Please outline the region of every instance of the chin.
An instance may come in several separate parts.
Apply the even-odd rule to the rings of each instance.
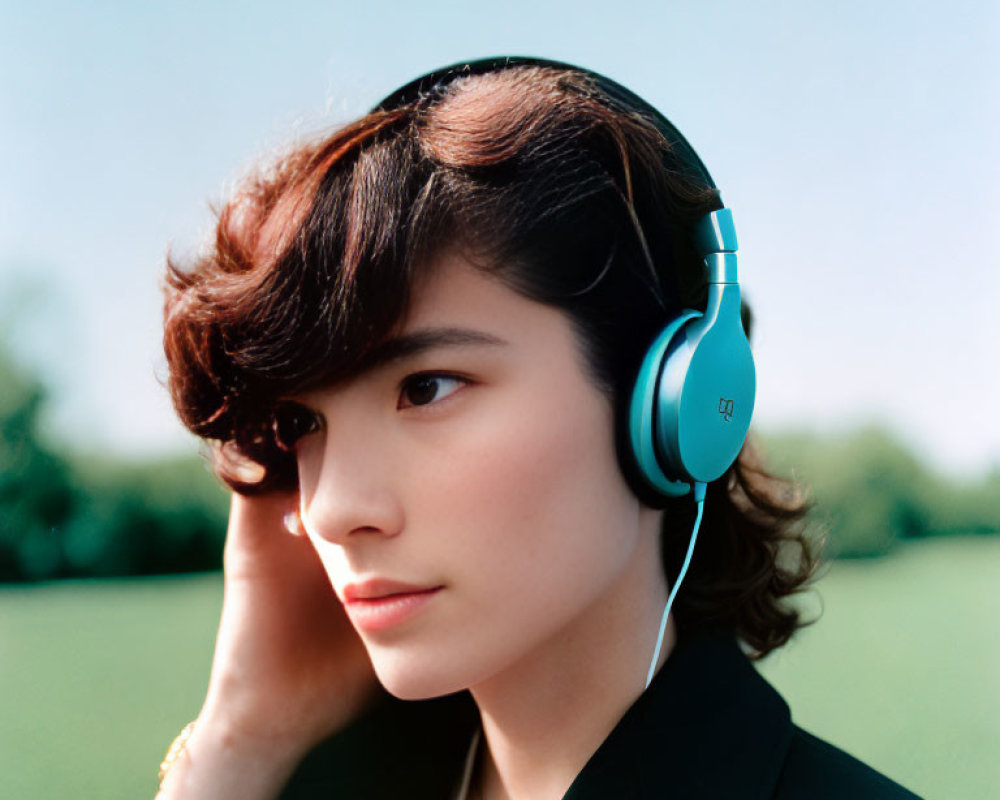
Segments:
[[[453,658],[444,658],[441,653],[435,653],[426,658],[420,658],[409,652],[395,651],[391,648],[371,647],[369,653],[377,678],[386,691],[401,700],[423,700],[448,695],[467,689],[484,676],[475,671],[464,667]]]
[[[426,700],[451,694],[468,688],[468,683],[456,679],[450,674],[438,674],[417,669],[387,669],[383,670],[376,668],[375,672],[384,689],[397,698],[403,700]]]

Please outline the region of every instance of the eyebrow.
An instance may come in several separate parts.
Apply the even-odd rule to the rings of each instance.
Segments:
[[[435,349],[447,347],[463,347],[504,346],[509,344],[505,339],[475,329],[455,327],[440,327],[415,330],[389,339],[376,346],[365,358],[363,370],[367,371]]]

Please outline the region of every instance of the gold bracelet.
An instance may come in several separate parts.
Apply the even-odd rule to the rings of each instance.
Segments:
[[[162,789],[163,783],[167,775],[178,759],[181,757],[194,730],[196,721],[191,721],[185,726],[172,742],[160,765],[158,774],[159,788]]]

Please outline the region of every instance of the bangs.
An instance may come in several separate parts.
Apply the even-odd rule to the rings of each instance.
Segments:
[[[264,480],[252,483],[254,491],[295,485],[295,461],[277,437],[276,407],[281,396],[320,385],[347,380],[364,369],[367,356],[401,324],[408,309],[412,286],[444,243],[442,235],[451,217],[432,167],[405,133],[407,119],[399,114],[371,114],[313,149],[278,164],[267,178],[253,177],[220,212],[214,250],[187,270],[168,262],[165,346],[171,371],[170,391],[183,423],[197,435],[231,445],[239,454],[267,467]],[[223,478],[244,491],[252,487],[222,465]]]
[[[430,226],[443,218],[443,209],[434,207],[433,172],[415,160],[406,140],[396,139],[375,143],[357,155],[353,162],[324,175],[305,216],[290,242],[254,288],[243,297],[232,324],[223,327],[227,355],[246,380],[262,391],[291,392],[318,383],[345,380],[363,368],[366,355],[400,323],[407,309],[413,281],[440,244]]]

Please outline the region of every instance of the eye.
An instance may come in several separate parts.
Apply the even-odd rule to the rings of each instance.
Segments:
[[[304,436],[317,431],[323,427],[322,418],[311,410],[297,403],[291,402],[284,402],[277,406],[272,413],[272,426],[277,444],[283,450],[293,450],[297,441]]]
[[[397,407],[401,409],[413,406],[424,406],[440,401],[457,391],[469,382],[465,379],[454,375],[426,373],[419,373],[408,377],[402,382]]]

